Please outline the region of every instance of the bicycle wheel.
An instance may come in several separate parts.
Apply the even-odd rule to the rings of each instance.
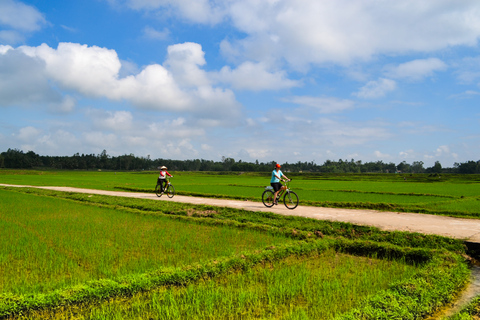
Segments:
[[[298,206],[299,200],[299,199],[296,193],[292,191],[288,191],[284,196],[284,202],[285,206],[289,209],[294,209]]]
[[[170,184],[167,186],[166,193],[169,198],[172,198],[175,194],[175,190],[173,186],[173,185]]]
[[[161,197],[162,196],[161,189],[161,185],[159,184],[157,184],[155,188],[155,192],[158,197]]]
[[[272,207],[274,204],[274,192],[271,190],[265,190],[262,195],[262,200],[263,204],[267,207]]]

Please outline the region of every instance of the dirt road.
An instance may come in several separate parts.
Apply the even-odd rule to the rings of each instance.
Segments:
[[[387,231],[392,231],[396,230],[440,235],[464,240],[473,243],[480,244],[480,220],[456,218],[432,215],[409,213],[386,212],[371,210],[364,210],[329,208],[300,206],[293,210],[289,210],[282,204],[267,209],[262,203],[258,202],[193,197],[179,196],[170,199],[165,196],[158,198],[154,193],[141,193],[110,191],[64,187],[34,187],[37,188],[46,189],[59,191],[129,197],[155,200],[162,201],[171,201],[194,204],[202,204],[229,207],[254,211],[269,211],[277,214],[307,217],[322,220],[349,222],[357,225],[374,226]],[[27,187],[23,186],[0,184],[0,186],[21,187]]]

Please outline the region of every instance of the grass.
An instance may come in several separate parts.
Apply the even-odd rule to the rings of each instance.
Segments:
[[[433,176],[425,174],[408,175],[404,176],[393,174],[365,174],[361,175],[351,174],[338,175],[334,174],[309,174],[287,173],[294,179],[291,184],[292,189],[299,195],[301,205],[382,210],[390,211],[426,213],[469,218],[480,218],[480,213],[477,205],[480,200],[480,175],[449,175]],[[14,184],[68,186],[109,190],[125,190],[137,192],[153,192],[157,176],[157,172],[109,172],[87,171],[54,171],[0,170],[0,182]],[[248,173],[242,174],[234,173],[172,172],[175,177],[172,181],[178,194],[185,195],[221,198],[242,199],[260,201],[264,186],[269,185],[269,173]]]
[[[143,319],[147,317],[173,319],[188,315],[195,319],[234,318],[243,319],[266,318],[299,319],[418,319],[434,312],[451,301],[468,279],[468,266],[463,257],[466,249],[460,241],[442,237],[402,232],[384,232],[374,228],[259,212],[136,199],[59,192],[29,188],[0,188],[0,226],[7,236],[0,238],[0,318],[41,319]],[[442,210],[474,210],[475,197],[442,192],[448,182],[478,188],[477,180],[461,181],[456,176],[449,181],[408,181],[411,185],[444,184],[435,195],[419,187],[424,194],[388,190],[387,184],[398,184],[391,175],[386,178],[367,176],[360,182],[355,176],[341,177],[304,176],[305,180],[297,179],[304,189],[293,189],[301,194],[328,188],[335,195],[387,196],[393,199],[422,199],[418,202],[393,203],[405,207],[415,205],[422,209],[445,206]],[[129,188],[140,191],[156,177],[153,173],[135,174],[129,173],[77,172],[70,175],[60,172],[11,171],[0,175],[2,184],[14,180],[22,184],[70,185],[104,189]],[[266,180],[259,176],[197,175],[174,173],[179,182],[212,184],[223,190],[263,190],[252,182]],[[382,183],[386,186],[379,192],[369,190],[371,182]],[[243,181],[241,185],[231,183],[237,177]],[[172,180],[178,191],[183,185]],[[459,208],[447,207],[456,203],[462,204]],[[340,205],[350,205],[348,201],[339,201]],[[349,184],[358,190],[345,188]]]
[[[140,293],[129,299],[117,298],[89,309],[71,308],[76,317],[84,317],[90,319],[144,319],[148,318],[163,319],[186,319],[273,318],[295,318],[303,314],[312,319],[331,319],[358,305],[364,298],[388,287],[390,283],[413,276],[416,271],[415,267],[400,262],[383,260],[340,254],[331,249],[320,255],[305,258],[291,257],[283,260],[256,266],[243,272],[235,272],[212,279],[203,280],[185,287],[164,287],[149,293]]]
[[[165,267],[175,267],[208,261],[215,258],[237,254],[243,251],[289,242],[289,238],[279,237],[271,234],[225,226],[212,226],[190,223],[161,216],[140,216],[117,210],[82,205],[54,198],[39,198],[35,196],[0,190],[0,212],[0,225],[2,232],[0,239],[1,256],[0,273],[0,286],[3,292],[19,294],[41,293],[95,279],[116,278],[133,273],[141,273]]]
[[[480,319],[480,296],[476,298],[469,304],[469,305],[464,308],[458,313],[448,318],[448,320],[476,320]]]

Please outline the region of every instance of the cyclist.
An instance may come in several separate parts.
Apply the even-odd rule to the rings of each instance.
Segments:
[[[166,181],[167,175],[171,177],[174,177],[167,171],[167,167],[163,166],[160,169],[159,177],[158,180],[157,184],[160,184],[162,195],[167,182]]]
[[[290,181],[286,175],[285,176],[281,170],[280,171],[281,165],[277,163],[275,168],[272,172],[271,181],[271,185],[273,188],[275,193],[274,194],[275,204],[277,205],[278,203],[277,196],[279,192],[282,188],[286,188],[281,185],[280,180],[284,181],[286,180]]]

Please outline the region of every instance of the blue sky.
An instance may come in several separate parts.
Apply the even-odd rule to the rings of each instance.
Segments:
[[[397,1],[383,0],[90,0],[75,1],[55,0],[0,0],[0,151],[15,148],[44,155],[100,154],[105,149],[110,156],[129,154],[153,158],[221,160],[224,156],[244,161],[279,162],[342,160],[381,161],[395,163],[421,161],[428,167],[439,161],[446,168],[456,163],[480,159],[480,50],[480,2],[476,0]]]

